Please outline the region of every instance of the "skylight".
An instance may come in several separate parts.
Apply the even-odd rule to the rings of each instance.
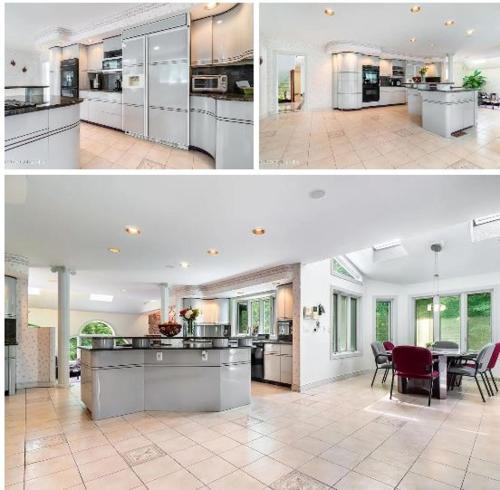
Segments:
[[[356,282],[362,283],[363,277],[351,262],[346,258],[342,256],[338,256],[332,259],[332,274],[344,279]]]
[[[377,251],[386,249],[396,247],[401,245],[401,240],[399,239],[395,239],[393,240],[377,244],[372,245],[373,250]]]
[[[89,299],[92,301],[111,302],[113,301],[113,297],[112,295],[98,294],[90,294]]]
[[[373,255],[373,261],[378,262],[390,260],[394,259],[408,255],[407,251],[402,244],[400,239],[394,239],[394,240],[372,245]]]
[[[500,213],[490,215],[473,219],[471,223],[471,229],[472,241],[475,242],[496,238],[500,238]]]

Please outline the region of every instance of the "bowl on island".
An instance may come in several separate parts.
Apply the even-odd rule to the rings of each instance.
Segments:
[[[173,323],[163,323],[158,325],[158,328],[161,334],[167,337],[173,337],[179,334],[182,329],[182,325],[181,324]]]

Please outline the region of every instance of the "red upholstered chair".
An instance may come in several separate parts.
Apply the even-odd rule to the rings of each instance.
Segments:
[[[391,351],[393,350],[395,346],[394,345],[391,341],[384,341],[383,344],[385,349]]]
[[[492,371],[494,368],[497,362],[498,358],[500,354],[500,343],[496,343],[495,346],[492,356],[488,365],[487,371],[489,371],[492,381],[497,392],[499,391],[494,378]]]
[[[394,382],[394,375],[404,378],[411,379],[425,379],[429,380],[429,386],[428,407],[431,403],[433,383],[435,379],[439,377],[439,372],[433,369],[432,355],[430,350],[421,347],[407,346],[395,346],[392,352],[393,370],[391,385],[390,398],[392,399],[393,386]]]

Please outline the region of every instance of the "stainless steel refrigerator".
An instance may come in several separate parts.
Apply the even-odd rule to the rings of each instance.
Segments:
[[[183,14],[165,20],[126,30],[123,34],[123,127],[126,132],[154,141],[182,148],[189,148],[189,57],[190,53],[188,15]]]

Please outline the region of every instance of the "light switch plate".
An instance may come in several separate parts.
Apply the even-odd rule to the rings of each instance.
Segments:
[[[162,361],[163,357],[163,353],[161,352],[157,352],[156,355],[156,360],[158,361]]]

